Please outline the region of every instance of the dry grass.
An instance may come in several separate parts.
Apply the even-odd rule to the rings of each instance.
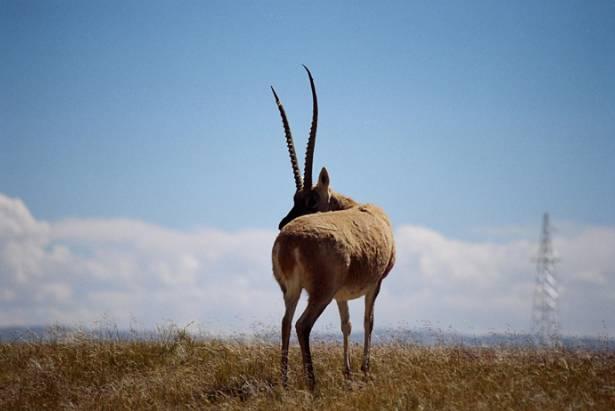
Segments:
[[[275,345],[263,342],[251,343],[223,340],[195,341],[182,330],[147,341],[120,341],[82,336],[64,340],[0,344],[0,409],[93,409],[167,409],[171,408],[258,409],[427,409],[518,410],[615,409],[615,355],[613,351],[593,352],[507,348],[421,347],[414,345],[388,343],[375,346],[373,350],[372,372],[368,378],[356,372],[352,381],[344,380],[341,370],[341,343],[315,343],[313,348],[319,387],[315,395],[306,392],[303,381],[298,347],[292,347],[289,389],[280,388],[278,374],[279,348]],[[358,369],[361,349],[354,345],[353,369]]]

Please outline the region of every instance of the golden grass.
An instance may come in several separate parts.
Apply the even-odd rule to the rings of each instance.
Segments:
[[[314,396],[307,392],[303,380],[298,346],[291,347],[289,388],[285,391],[279,384],[279,350],[277,345],[263,342],[248,343],[228,340],[195,341],[182,330],[148,341],[121,341],[82,336],[64,340],[0,344],[0,409],[170,409],[315,409],[339,410],[362,409],[425,409],[518,410],[615,409],[615,354],[612,350],[599,352],[521,348],[472,348],[448,346],[425,347],[393,343],[373,346],[372,370],[368,378],[356,371],[351,382],[343,378],[341,343],[313,343],[313,353],[319,386]],[[353,344],[353,369],[358,371],[361,347]]]

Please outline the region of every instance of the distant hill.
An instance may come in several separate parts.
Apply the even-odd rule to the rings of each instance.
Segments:
[[[472,335],[428,329],[389,329],[383,328],[374,330],[373,340],[374,344],[389,343],[412,344],[422,346],[435,346],[439,345],[452,346],[483,347],[525,347],[537,345],[530,334],[494,333],[482,335]],[[33,342],[67,340],[79,335],[102,340],[158,340],[165,337],[166,333],[174,330],[131,331],[114,328],[90,329],[80,329],[62,326],[32,326],[30,327],[0,327],[0,343],[23,342]],[[563,348],[574,349],[605,350],[615,350],[615,339],[606,337],[563,336],[561,340]],[[226,335],[221,339],[252,340],[257,340],[275,343],[279,337],[277,333],[269,331],[265,333]],[[313,339],[328,342],[341,340],[341,334],[331,333],[315,333]],[[351,340],[356,343],[363,343],[363,333],[359,331],[351,335]],[[215,335],[197,335],[191,337],[204,340],[220,338]]]

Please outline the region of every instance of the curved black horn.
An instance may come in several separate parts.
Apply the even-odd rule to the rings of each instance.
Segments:
[[[282,104],[279,99],[272,85],[271,88],[282,119],[285,134],[286,142],[292,166],[295,183],[297,190],[302,189],[303,184],[299,167],[293,141],[292,135],[286,114]]]
[[[304,182],[303,186],[305,190],[311,190],[312,186],[312,174],[313,158],[316,138],[318,118],[318,105],[316,92],[313,78],[309,69],[304,64],[303,66],[308,73],[311,88],[313,103],[313,110],[312,119],[309,137],[306,150],[304,170]]]

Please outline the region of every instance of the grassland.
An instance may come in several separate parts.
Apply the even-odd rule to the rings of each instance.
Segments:
[[[303,380],[298,346],[291,347],[290,385],[285,391],[279,384],[279,349],[276,343],[224,340],[195,340],[180,330],[147,340],[126,341],[80,335],[65,339],[0,344],[0,409],[243,409],[325,409],[330,410],[369,409],[423,409],[520,410],[615,409],[615,352],[524,348],[472,348],[457,346],[424,347],[394,342],[379,344],[373,348],[372,371],[368,377],[357,371],[350,381],[343,378],[341,370],[341,343],[318,342],[313,345],[316,371],[319,382],[317,392],[313,395],[306,390]],[[361,348],[353,345],[353,369],[358,370]]]

